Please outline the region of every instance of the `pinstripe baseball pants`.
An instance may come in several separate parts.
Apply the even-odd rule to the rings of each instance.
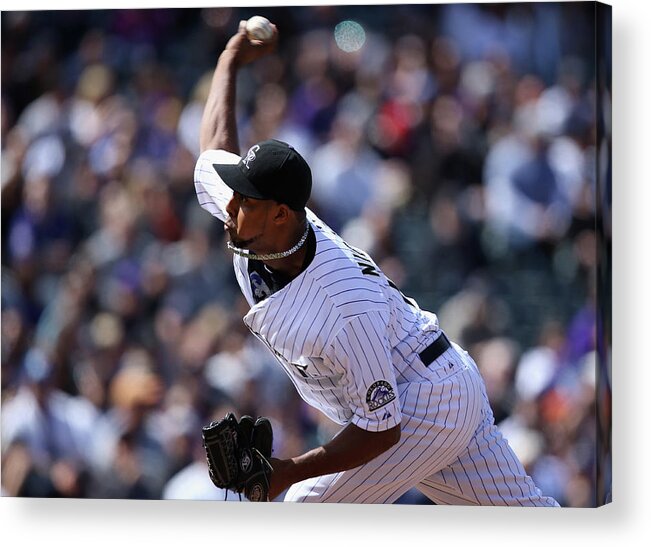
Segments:
[[[440,380],[399,385],[402,414],[400,441],[387,451],[362,466],[342,472],[309,479],[293,485],[287,492],[284,501],[291,502],[392,503],[414,486],[436,504],[453,505],[559,506],[554,499],[542,495],[496,427],[480,373],[471,357],[454,343],[444,361],[454,360],[454,366],[437,366],[436,375]]]

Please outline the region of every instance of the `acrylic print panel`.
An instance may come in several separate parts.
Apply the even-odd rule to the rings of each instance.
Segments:
[[[246,501],[246,497],[212,484],[202,443],[202,427],[228,414],[268,417],[273,427],[271,501],[595,507],[611,501],[611,272],[610,6],[590,2],[549,3],[183,8],[2,12],[2,496]],[[262,50],[234,37],[240,21],[258,14],[268,18],[279,32],[275,47]],[[304,158],[312,171],[307,223],[286,202],[300,197],[304,177],[286,166]],[[218,175],[212,164],[236,163],[242,154],[236,195]],[[269,153],[267,138],[289,143],[300,157],[283,145]],[[273,228],[261,221],[261,206],[273,220]]]

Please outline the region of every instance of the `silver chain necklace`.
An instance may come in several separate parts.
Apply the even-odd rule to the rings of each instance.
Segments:
[[[279,253],[263,254],[256,254],[246,250],[244,250],[234,246],[229,240],[227,243],[228,249],[237,254],[251,260],[266,261],[284,258],[293,254],[301,248],[307,239],[309,232],[309,224],[308,222],[305,231],[303,235],[296,245],[290,249]]]

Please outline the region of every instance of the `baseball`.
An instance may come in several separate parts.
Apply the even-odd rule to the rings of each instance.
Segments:
[[[265,42],[270,40],[273,35],[273,28],[269,20],[262,16],[254,16],[246,21],[246,30],[249,40],[259,40]]]

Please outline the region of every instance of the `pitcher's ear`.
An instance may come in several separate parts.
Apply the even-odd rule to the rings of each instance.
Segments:
[[[280,224],[285,223],[289,220],[290,216],[290,211],[289,207],[285,204],[281,203],[277,203],[276,206],[277,207],[274,215],[273,220],[276,224]]]

